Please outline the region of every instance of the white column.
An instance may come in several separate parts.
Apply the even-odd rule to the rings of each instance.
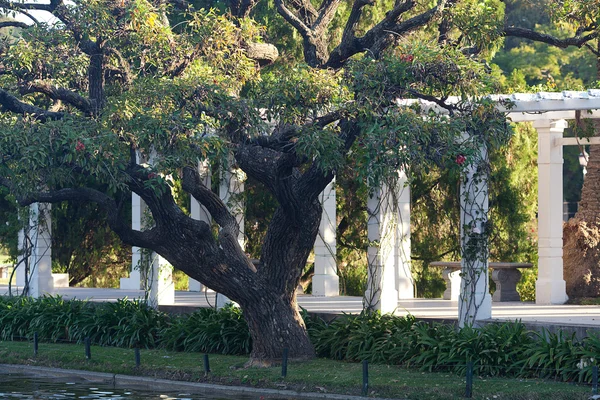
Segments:
[[[147,277],[149,288],[148,304],[155,308],[159,305],[172,305],[175,303],[174,290],[174,285],[172,277],[173,267],[159,255],[153,252],[152,255],[151,266],[149,270],[150,276]]]
[[[554,121],[544,120],[536,120],[533,125],[538,133],[538,278],[536,282],[536,304],[563,304],[567,301],[566,286],[563,276],[563,229],[562,224],[563,180],[563,152],[562,145],[554,146],[554,140],[562,138],[564,129],[569,125],[563,120]]]
[[[378,310],[382,313],[391,313],[396,310],[398,302],[398,294],[396,282],[396,245],[397,203],[393,191],[385,183],[381,187],[372,189],[367,203],[368,219],[368,238],[369,242],[368,253],[368,281],[364,301],[364,307],[373,310]]]
[[[315,262],[314,275],[312,279],[312,294],[316,296],[339,296],[339,278],[337,274],[336,251],[336,190],[335,179],[324,189],[320,196],[320,200],[323,210],[319,229],[319,233],[316,239],[314,248],[315,258]]]
[[[245,209],[243,198],[245,175],[241,169],[225,170],[221,174],[221,181],[219,187],[219,195],[221,199],[227,206],[230,211],[235,217],[239,226],[238,242],[243,250],[245,247],[244,223]],[[232,301],[222,294],[217,293],[216,298],[216,304],[217,308],[221,308]]]
[[[29,282],[29,295],[35,298],[37,298],[45,294],[52,294],[54,289],[51,265],[52,264],[51,245],[51,204],[43,204],[35,203],[30,206],[31,238],[33,247],[29,264],[30,271]]]
[[[191,196],[191,202],[190,206],[191,218],[205,222],[210,225],[211,223],[211,217],[207,209]],[[198,169],[202,182],[207,188],[211,189],[211,183],[210,164],[206,160],[198,163]],[[202,291],[202,284],[195,279],[189,278],[188,291]]]
[[[16,280],[16,284],[19,288],[23,288],[26,283],[26,265],[25,254],[27,251],[28,241],[27,243],[26,233],[24,228],[19,230],[18,237],[18,245],[19,255],[17,259],[17,268],[15,274]]]
[[[243,198],[245,175],[243,171],[239,169],[235,169],[232,171],[223,171],[221,175],[221,180],[219,188],[219,195],[221,199],[227,206],[230,211],[235,217],[239,226],[238,242],[242,248],[245,248],[244,222],[245,210],[245,206]]]
[[[397,281],[397,288],[399,299],[414,299],[414,283],[411,272],[411,253],[410,230],[410,207],[411,197],[407,177],[404,171],[399,171],[399,178],[397,186],[398,198],[398,211],[396,235],[397,245],[396,259]]]
[[[489,254],[487,225],[488,205],[488,181],[487,164],[478,170],[477,160],[467,166],[460,183],[460,198],[461,250],[462,254],[461,267],[461,291],[458,304],[459,308],[458,318],[460,327],[467,325],[475,325],[477,321],[491,318],[491,298],[488,285],[488,260]],[[487,160],[487,149],[483,146],[480,151],[481,160]]]
[[[174,304],[174,286],[172,278],[172,267],[161,257],[157,254],[153,252],[149,254],[149,259],[144,260],[143,250],[138,247],[132,247],[132,269],[129,278],[120,278],[120,289],[138,290],[143,289],[148,291],[148,304],[154,307],[161,305],[169,305]],[[144,226],[143,218],[147,206],[136,193],[132,193],[132,229],[137,230],[142,230]]]
[[[141,281],[141,275],[139,267],[141,259],[141,249],[138,247],[132,247],[132,260],[131,262],[132,266],[129,278],[120,278],[120,289],[135,290],[139,290],[142,288]],[[141,231],[143,210],[142,209],[142,202],[140,197],[136,194],[132,192],[132,230]]]

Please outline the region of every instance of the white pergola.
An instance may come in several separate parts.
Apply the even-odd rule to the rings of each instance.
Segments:
[[[581,118],[600,118],[600,90],[595,89],[586,91],[568,91],[557,93],[515,94],[508,96],[496,96],[512,101],[514,105],[508,112],[508,117],[515,122],[531,121],[538,134],[538,278],[536,282],[536,304],[563,304],[568,300],[563,275],[563,175],[563,145],[577,145],[600,144],[600,137],[589,138],[564,138],[563,134],[568,125],[566,120],[574,120],[578,111]]]
[[[562,249],[562,220],[563,206],[562,183],[563,145],[577,145],[600,144],[600,136],[589,139],[564,138],[563,133],[568,121],[576,118],[576,112],[581,111],[580,118],[600,118],[600,90],[590,90],[527,94],[493,95],[494,100],[509,100],[513,103],[510,110],[498,105],[512,122],[532,122],[538,133],[538,278],[536,284],[536,304],[563,304],[567,299],[563,272]],[[394,188],[382,187],[373,189],[371,197],[368,202],[368,231],[369,241],[375,244],[369,248],[368,257],[370,266],[369,287],[365,297],[382,312],[394,312],[400,300],[414,298],[414,292],[410,269],[410,189],[404,185],[407,179],[400,173],[399,184]],[[319,233],[315,246],[315,274],[313,278],[313,296],[339,296],[339,282],[337,274],[336,250],[335,181],[325,189],[322,198],[324,211]],[[166,276],[151,284],[158,285],[153,292],[155,304],[166,304],[172,302],[173,285]],[[231,194],[243,190],[243,182],[239,180],[239,175],[226,172],[222,180],[220,194],[226,202]],[[31,293],[52,292],[52,276],[49,268],[35,268],[36,279],[30,279],[31,283],[42,282]],[[121,279],[121,288],[140,288],[139,272],[134,269],[139,255],[135,250],[131,277]],[[133,227],[139,229],[142,209],[139,199],[134,195]],[[192,202],[191,209],[193,218],[209,220],[210,216],[198,203]],[[39,245],[34,248],[34,257],[43,255],[47,259],[50,249]],[[231,206],[241,222],[243,221],[243,208],[239,204]],[[206,172],[207,165],[199,165],[200,172],[208,181],[211,175]],[[478,319],[491,318],[491,303],[488,311],[483,310]],[[200,284],[190,280],[190,290],[201,290]],[[22,284],[24,277],[22,273],[17,273],[17,285]],[[422,101],[425,107],[438,107],[434,104]],[[406,104],[415,100],[399,103]]]

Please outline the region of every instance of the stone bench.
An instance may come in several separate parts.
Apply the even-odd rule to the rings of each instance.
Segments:
[[[521,273],[518,268],[530,268],[534,265],[530,263],[494,262],[489,262],[489,268],[492,269],[492,279],[496,285],[496,290],[491,299],[496,302],[521,301],[520,296],[515,288],[521,277]],[[428,265],[435,267],[443,267],[442,275],[446,285],[446,289],[443,296],[443,299],[457,301],[460,293],[460,289],[461,279],[460,275],[461,267],[461,262],[457,261],[435,261]]]

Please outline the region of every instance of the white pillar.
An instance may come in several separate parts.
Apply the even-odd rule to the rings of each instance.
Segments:
[[[151,255],[152,259],[149,271],[150,276],[147,277],[149,288],[148,304],[156,308],[160,305],[173,305],[175,302],[175,296],[174,285],[172,277],[173,267],[159,255],[153,252]]]
[[[191,202],[190,206],[191,218],[205,222],[210,225],[211,223],[211,217],[207,209],[191,196]],[[211,189],[211,181],[210,164],[206,160],[198,163],[198,169],[202,182],[207,188]],[[195,279],[189,278],[188,291],[202,291],[202,284]]]
[[[243,250],[245,247],[244,220],[245,212],[245,206],[243,198],[245,175],[243,171],[239,169],[235,169],[232,171],[223,171],[221,175],[221,180],[219,188],[219,195],[222,201],[225,203],[229,210],[235,217],[239,226],[238,242]]]
[[[144,256],[142,248],[137,247],[132,247],[132,269],[129,278],[120,278],[120,289],[138,290],[143,289],[148,291],[148,304],[154,307],[161,305],[169,305],[174,304],[174,286],[172,278],[172,267],[161,257],[153,252],[149,254],[150,259],[143,260]],[[137,194],[132,193],[132,229],[137,230],[142,230],[144,225],[143,221],[146,205]],[[142,265],[147,262],[149,265]],[[145,280],[145,284],[141,281]]]
[[[141,275],[139,267],[141,259],[141,248],[133,246],[132,249],[132,266],[129,278],[120,278],[120,289],[135,290],[139,290],[142,288],[141,281]],[[143,214],[141,198],[136,194],[132,192],[132,229],[135,230],[140,231],[142,226],[142,218]]]
[[[562,145],[555,146],[554,141],[562,137],[564,129],[569,125],[563,120],[554,121],[544,120],[536,120],[533,125],[538,133],[538,278],[536,282],[536,304],[563,304],[567,301],[566,286],[563,275],[563,240],[562,213],[563,191],[563,152]]]
[[[478,170],[477,160],[466,167],[460,185],[460,201],[461,247],[462,256],[461,265],[461,291],[458,304],[459,308],[458,318],[460,327],[467,325],[475,325],[477,321],[491,318],[491,298],[488,285],[488,262],[489,254],[487,225],[488,205],[488,180],[487,165],[482,165],[482,170]],[[480,151],[481,160],[487,160],[487,149],[483,146]]]
[[[396,235],[397,245],[396,259],[397,279],[397,288],[399,299],[414,299],[414,283],[411,271],[411,253],[410,230],[410,207],[411,197],[407,177],[404,171],[399,171],[399,178],[397,186],[398,198],[398,211]]]
[[[339,278],[337,274],[336,249],[336,190],[335,179],[324,189],[320,196],[320,200],[323,210],[319,229],[319,233],[316,239],[314,248],[315,258],[315,263],[314,274],[312,280],[312,294],[316,296],[339,296]]]
[[[51,245],[51,204],[43,204],[35,203],[30,206],[31,239],[33,247],[29,264],[30,271],[29,282],[29,295],[35,298],[37,298],[45,294],[52,294],[54,288],[51,264],[52,264]]]
[[[26,237],[26,233],[24,228],[19,230],[18,237],[18,245],[19,255],[17,259],[17,268],[15,273],[16,281],[16,286],[22,288],[26,285],[26,265],[25,254],[27,251],[28,242]],[[29,233],[30,229],[27,230]]]
[[[378,310],[382,313],[391,313],[396,310],[398,302],[398,294],[396,282],[396,245],[397,203],[392,189],[387,184],[382,184],[381,187],[372,189],[367,203],[368,221],[368,239],[370,244],[368,248],[368,279],[364,302],[364,307],[371,310]]]
[[[232,170],[226,170],[221,173],[221,181],[219,187],[219,195],[221,199],[226,205],[230,211],[235,217],[239,226],[238,242],[243,250],[245,247],[244,222],[245,210],[245,206],[243,198],[245,175],[242,170],[236,168]],[[221,308],[232,301],[222,294],[217,293],[216,298],[216,304],[217,308]]]

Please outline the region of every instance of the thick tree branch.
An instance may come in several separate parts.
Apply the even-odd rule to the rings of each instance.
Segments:
[[[310,199],[316,199],[325,188],[331,181],[335,175],[335,171],[324,171],[318,166],[318,162],[314,161],[311,166],[302,176],[298,181],[297,188],[299,195],[305,196]],[[360,128],[356,121],[348,119],[345,119],[340,122],[341,137],[344,141],[344,148],[348,151],[360,133]]]
[[[295,9],[302,20],[310,27],[318,17],[318,13],[312,4],[310,0],[290,0],[291,6]]]
[[[372,29],[373,33],[372,36],[369,31],[361,40],[363,46],[371,49],[371,50],[377,58],[380,53],[394,43],[395,39],[427,24],[443,10],[446,0],[440,0],[437,6],[423,13],[402,22],[386,27],[387,24],[380,24]],[[373,30],[373,29],[378,28],[380,29]]]
[[[343,52],[343,49],[350,47],[351,49],[353,43],[356,38],[355,33],[359,22],[362,15],[363,8],[368,5],[373,5],[375,2],[375,0],[355,0],[352,7],[350,14],[345,26],[340,45],[333,52]]]
[[[407,0],[399,3],[389,12],[383,20],[368,31],[362,38],[354,38],[354,29],[362,8],[367,4],[357,3],[356,2],[351,13],[353,20],[349,19],[344,32],[343,41],[332,52],[328,60],[325,64],[325,67],[337,69],[343,66],[347,59],[358,53],[370,50],[377,56],[383,50],[393,43],[393,35],[401,36],[407,33],[427,24],[443,10],[447,0],[439,0],[436,6],[405,21],[398,23],[398,20],[401,16],[415,7],[417,1],[411,0]]]
[[[0,105],[7,110],[18,114],[27,115],[33,115],[37,119],[43,122],[50,120],[58,120],[64,118],[65,114],[61,112],[52,112],[23,102],[4,90],[0,88]]]
[[[250,143],[263,147],[284,152],[291,152],[293,149],[290,140],[300,135],[303,129],[308,129],[316,127],[323,128],[328,125],[337,121],[342,117],[344,112],[342,110],[338,110],[317,118],[313,121],[302,126],[293,125],[284,127],[272,135],[259,136],[251,139]]]
[[[10,27],[14,27],[24,29],[26,29],[30,26],[26,24],[26,23],[18,21],[1,21],[0,24],[0,29],[3,28]]]
[[[86,113],[92,113],[92,106],[89,100],[70,90],[63,88],[54,87],[50,83],[42,81],[35,81],[22,86],[20,89],[20,94],[41,93],[49,97],[54,100],[60,100],[65,102]]]
[[[324,0],[319,10],[319,14],[317,18],[312,27],[316,31],[322,31],[326,29],[334,17],[341,0]]]
[[[588,43],[585,43],[584,46],[585,47],[593,53],[596,57],[600,57],[600,51],[599,51],[592,46]]]
[[[132,245],[141,247],[150,248],[156,239],[156,234],[152,229],[147,231],[142,232],[131,229],[119,213],[120,209],[114,199],[99,191],[88,188],[67,188],[54,191],[36,193],[25,196],[18,197],[17,200],[21,206],[27,206],[34,203],[54,203],[66,201],[80,201],[93,202],[97,204],[106,212],[108,224],[123,241]],[[11,187],[7,179],[3,177],[0,180],[0,184],[9,188]]]
[[[172,78],[180,76],[194,59],[200,55],[201,51],[200,45],[196,45],[192,51],[181,59],[174,60],[173,64],[169,68],[166,74]]]
[[[237,237],[239,230],[239,226],[235,217],[231,214],[226,206],[217,194],[203,184],[199,172],[193,168],[186,166],[183,170],[182,188],[205,207],[219,226],[224,229],[230,230],[232,235]]]
[[[133,76],[131,70],[131,66],[127,60],[123,56],[120,51],[112,47],[108,46],[105,49],[107,55],[111,55],[117,58],[119,64],[121,68],[117,71],[122,75],[124,80],[126,84],[130,84],[133,80]]]
[[[598,32],[593,32],[584,36],[578,35],[570,38],[560,39],[548,34],[540,33],[533,30],[517,27],[504,27],[504,35],[523,38],[545,43],[561,48],[566,48],[570,46],[582,47],[583,46],[590,41],[598,37]]]
[[[285,20],[289,23],[304,37],[310,35],[311,31],[310,27],[308,26],[289,10],[284,3],[283,0],[275,0],[275,4],[279,12]]]
[[[186,166],[183,170],[182,188],[203,205],[221,228],[219,235],[220,244],[227,254],[234,257],[235,262],[229,266],[235,268],[241,265],[253,271],[257,270],[245,254],[238,241],[239,230],[240,228],[236,219],[229,211],[227,207],[219,197],[202,183],[201,177],[199,173],[196,169]]]

